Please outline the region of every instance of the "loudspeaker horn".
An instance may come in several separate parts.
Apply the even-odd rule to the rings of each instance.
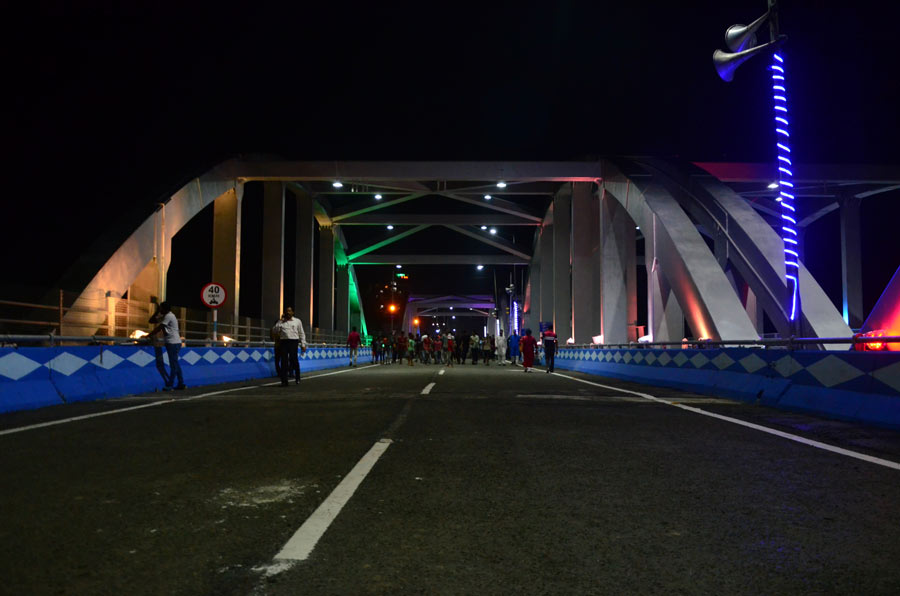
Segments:
[[[777,40],[736,53],[730,53],[719,50],[716,50],[713,55],[713,60],[715,68],[718,74],[724,81],[729,82],[733,80],[734,72],[741,64],[754,56],[763,52],[768,49],[781,45],[785,40],[787,36],[781,36]]]
[[[746,50],[751,47],[756,43],[756,38],[755,33],[771,14],[767,12],[749,25],[733,25],[727,29],[725,39],[727,47],[733,52],[739,53]]]

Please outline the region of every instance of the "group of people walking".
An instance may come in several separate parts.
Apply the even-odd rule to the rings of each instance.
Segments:
[[[489,365],[493,362],[499,365],[522,365],[525,372],[530,372],[533,367],[538,345],[529,328],[521,337],[515,331],[507,338],[501,330],[498,336],[488,334],[482,337],[476,332],[462,334],[459,338],[447,331],[437,331],[431,335],[407,333],[403,331],[377,335],[372,343],[372,363],[391,364],[405,361],[410,367],[416,362],[424,364],[434,363],[449,366],[465,364],[470,360],[472,365],[480,364]],[[541,335],[549,372],[553,372],[554,359],[556,348],[556,336],[551,327]],[[352,350],[351,341],[353,337],[352,332],[347,341]],[[350,365],[355,365],[355,356]],[[355,341],[358,346],[358,333]]]

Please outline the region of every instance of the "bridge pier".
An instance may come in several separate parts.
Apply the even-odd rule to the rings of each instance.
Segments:
[[[565,344],[566,340],[572,336],[572,300],[571,253],[572,217],[572,185],[566,185],[554,196],[553,269],[553,319],[554,329],[561,343]]]
[[[244,185],[241,183],[236,185],[235,189],[220,196],[214,201],[213,256],[211,281],[222,284],[227,292],[226,306],[219,311],[219,323],[225,325],[234,325],[238,322],[240,301],[240,263],[241,241],[241,213]]]
[[[292,190],[296,203],[296,233],[293,306],[297,317],[302,321],[305,329],[311,329],[313,320],[313,307],[314,243],[315,223],[312,197],[304,189],[293,186]]]
[[[637,316],[635,223],[621,204],[612,194],[604,190],[601,200],[600,211],[600,241],[602,260],[602,278],[601,313],[604,344],[626,343],[637,339],[634,330]],[[645,239],[649,232],[645,231]]]
[[[319,296],[317,326],[324,331],[332,331],[334,327],[334,284],[335,280],[334,273],[334,228],[326,225],[320,225],[319,232],[319,281],[318,290]]]
[[[263,197],[263,223],[261,277],[261,312],[263,320],[268,324],[274,324],[283,311],[284,271],[284,239],[285,193],[284,182],[265,182]]]
[[[572,207],[572,305],[573,337],[576,344],[589,344],[593,336],[600,333],[600,294],[596,291],[595,276],[599,275],[597,247],[599,235],[599,199],[592,194],[593,182],[577,182],[573,184]]]

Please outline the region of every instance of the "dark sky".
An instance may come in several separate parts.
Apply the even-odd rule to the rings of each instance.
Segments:
[[[421,3],[411,9],[392,9],[382,2],[363,7],[332,3],[291,12],[261,7],[232,12],[222,7],[144,12],[107,3],[46,3],[29,13],[9,15],[3,37],[5,104],[2,143],[7,171],[4,267],[8,279],[32,285],[58,278],[103,231],[142,220],[153,204],[214,164],[234,155],[261,153],[300,159],[564,160],[607,155],[678,156],[693,160],[771,160],[770,115],[764,59],[749,61],[729,85],[716,77],[710,60],[728,25],[752,20],[765,10],[765,0],[698,2],[593,2]],[[860,0],[856,2],[782,2],[782,31],[787,34],[794,156],[804,163],[900,163],[899,70],[896,46],[897,3]]]

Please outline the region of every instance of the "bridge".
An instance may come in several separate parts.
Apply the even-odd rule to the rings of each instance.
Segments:
[[[181,187],[105,257],[73,299],[36,333],[8,332],[0,349],[0,456],[7,480],[0,504],[7,513],[0,536],[8,548],[0,567],[10,591],[168,593],[361,593],[820,592],[837,590],[888,594],[899,586],[897,529],[883,521],[900,515],[900,365],[890,340],[882,351],[851,351],[855,331],[892,331],[900,295],[896,277],[870,314],[861,305],[859,206],[863,201],[898,189],[900,169],[868,167],[796,167],[797,198],[813,206],[798,222],[801,231],[818,217],[840,210],[843,300],[839,309],[807,270],[801,269],[802,339],[789,322],[777,202],[765,166],[634,158],[583,162],[325,162],[228,161]],[[346,330],[378,326],[362,282],[367,267],[387,266],[501,271],[479,292],[462,291],[454,274],[440,291],[406,293],[396,328],[425,334],[427,318],[445,330],[453,317],[476,320],[492,335],[552,323],[564,342],[552,373],[540,361],[534,372],[499,362],[374,365],[365,346],[358,367],[347,367]],[[146,326],[147,307],[170,296],[185,236],[211,210],[212,267],[209,276],[229,291],[216,328],[230,337],[213,337],[211,320],[182,312],[183,329],[192,329],[180,354],[188,390],[163,395],[151,348],[129,336]],[[276,386],[267,327],[289,303],[311,332],[300,385]],[[258,203],[259,246],[248,245],[250,201]]]

